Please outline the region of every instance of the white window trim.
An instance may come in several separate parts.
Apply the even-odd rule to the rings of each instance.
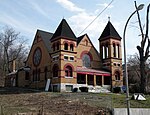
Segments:
[[[53,61],[59,61],[55,59],[58,57],[59,59],[59,55],[54,56],[52,57]]]
[[[68,55],[64,55],[64,60],[67,61],[69,60],[69,56]],[[68,57],[68,59],[65,59],[65,57]]]
[[[69,55],[65,55],[63,56],[68,56],[69,58]]]
[[[51,58],[55,58],[60,56],[58,55],[54,56]]]
[[[73,76],[65,76],[65,78],[73,78]]]
[[[70,57],[73,57],[74,59],[74,56],[66,55],[63,56],[66,57],[64,56],[68,57],[68,60],[64,58],[65,61],[72,61],[73,62],[75,60],[70,60]]]
[[[71,56],[69,58],[69,61],[74,61],[74,60],[74,56]],[[71,57],[73,58],[73,60],[70,60]]]
[[[54,79],[58,78],[58,76],[56,77],[51,77]]]

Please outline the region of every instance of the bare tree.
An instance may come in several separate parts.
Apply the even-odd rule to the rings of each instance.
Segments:
[[[4,77],[5,76],[12,71],[11,68],[10,64],[11,64],[13,60],[20,60],[19,62],[21,65],[27,55],[26,54],[28,51],[25,45],[27,41],[27,39],[24,39],[21,35],[20,37],[20,33],[16,32],[13,28],[6,26],[0,33],[0,71],[2,74],[1,73],[0,77]]]
[[[150,45],[150,40],[148,34],[149,36],[149,15],[150,3],[147,7],[146,26],[146,30],[144,34],[144,28],[143,30],[140,16],[138,9],[137,12],[138,21],[139,25],[142,39],[141,42],[141,43],[138,47],[137,45],[138,52],[139,50],[140,65],[140,70],[141,78],[140,82],[141,80],[140,85],[140,92],[142,93],[146,93],[146,77],[148,77],[147,73],[146,72],[146,68],[145,64],[147,59],[149,58],[147,57],[150,57],[149,53]],[[137,5],[135,0],[135,7],[137,10]]]
[[[134,93],[136,92],[140,92],[140,82],[141,78],[140,69],[140,59],[138,55],[139,54],[137,54],[130,56],[128,59],[128,76],[129,80],[130,92]],[[150,60],[147,60],[145,63],[145,70],[147,75],[150,75],[149,72],[150,67],[149,66]],[[147,88],[150,87],[149,82],[150,84],[150,78],[149,80],[147,76],[146,80],[147,84]]]

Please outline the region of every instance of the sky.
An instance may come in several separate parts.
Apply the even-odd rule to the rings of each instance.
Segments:
[[[28,45],[31,46],[37,29],[45,31],[54,33],[56,29],[60,23],[63,18],[66,19],[71,28],[77,37],[87,33],[96,49],[99,51],[99,44],[98,39],[105,27],[109,19],[121,37],[123,36],[124,26],[128,18],[135,10],[134,0],[0,0],[0,30],[2,30],[5,26],[9,26],[13,28],[28,40]],[[126,48],[127,56],[133,55],[138,52],[136,46],[140,44],[141,39],[137,21],[137,15],[135,14],[131,19],[127,27],[126,36]],[[146,9],[150,1],[148,0],[137,0],[137,4],[145,4],[144,8],[140,11],[142,22],[143,27],[144,27],[146,15]],[[96,18],[96,19],[84,32],[83,30]],[[108,3],[111,3],[108,8]],[[107,7],[107,9],[105,11],[104,9]]]

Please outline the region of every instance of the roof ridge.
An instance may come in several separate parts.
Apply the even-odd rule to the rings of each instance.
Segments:
[[[51,32],[46,31],[39,29],[37,29],[37,33],[39,30],[39,32],[43,32],[51,34],[54,34]]]
[[[51,39],[53,39],[57,37],[61,36],[69,38],[73,40],[76,40],[77,39],[74,33],[69,25],[65,19],[62,19],[61,23],[59,25],[56,30]]]
[[[120,35],[118,33],[110,21],[109,20],[101,35],[99,38],[99,40],[103,38],[110,37],[116,38],[117,39],[121,39]]]

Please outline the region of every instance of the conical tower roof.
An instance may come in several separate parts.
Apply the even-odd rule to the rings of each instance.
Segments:
[[[64,37],[74,40],[76,40],[76,37],[69,25],[65,19],[62,19],[62,20],[55,32],[52,37],[51,40],[57,37],[62,36],[60,37]]]
[[[106,26],[99,39],[99,40],[107,38],[106,39],[109,37],[110,39],[110,37],[121,40],[121,37],[120,36],[114,27],[111,23],[109,20]]]

